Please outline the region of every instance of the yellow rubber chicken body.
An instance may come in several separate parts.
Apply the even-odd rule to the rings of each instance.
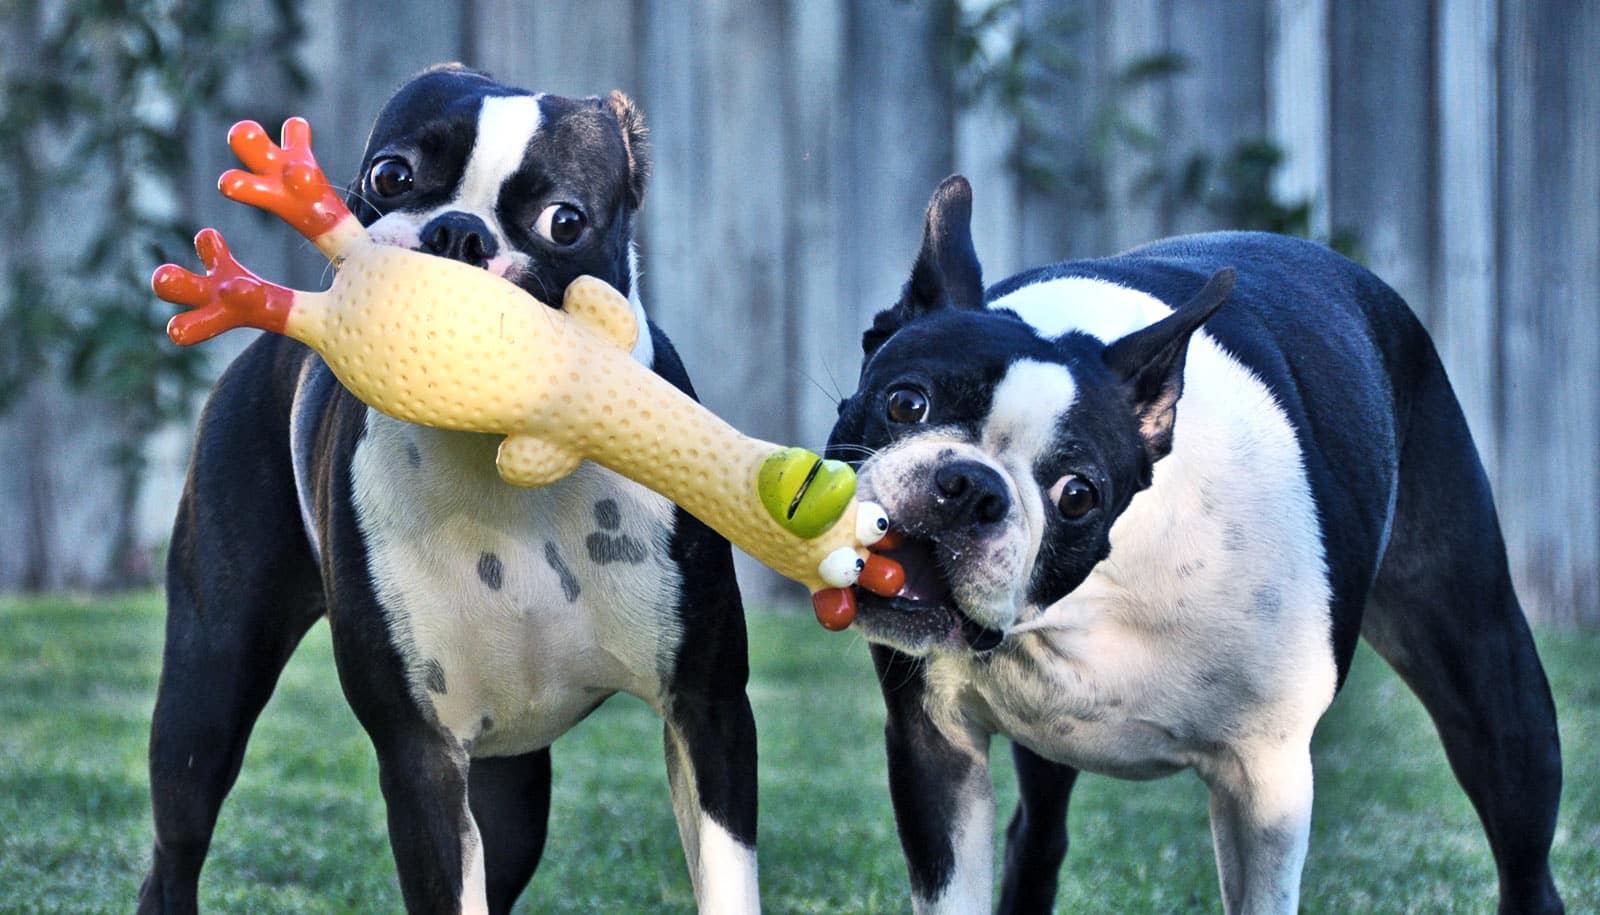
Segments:
[[[897,563],[867,550],[889,529],[881,507],[854,500],[854,474],[847,465],[743,435],[630,356],[641,329],[626,298],[601,280],[584,276],[568,285],[561,310],[548,307],[502,277],[463,263],[373,242],[324,177],[310,152],[310,128],[297,117],[285,123],[280,147],[254,122],[241,122],[230,131],[229,144],[251,171],[229,170],[218,183],[225,196],[276,213],[310,239],[339,269],[330,290],[320,293],[292,290],[263,281],[237,264],[217,232],[206,228],[195,239],[207,276],[165,264],[151,282],[160,298],[193,308],[171,319],[168,335],[181,346],[197,343],[238,325],[285,334],[317,350],[346,388],[367,404],[400,420],[447,429],[505,434],[496,461],[502,479],[519,486],[549,485],[591,459],[671,499],[775,571],[810,588],[819,621],[832,630],[846,627],[854,617],[854,584],[891,596],[904,581]]]

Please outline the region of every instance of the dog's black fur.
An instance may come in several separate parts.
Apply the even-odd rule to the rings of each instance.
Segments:
[[[863,495],[880,501],[909,540],[899,550],[911,582],[898,598],[863,597],[858,623],[871,640],[886,703],[891,792],[919,912],[988,908],[988,735],[1011,735],[1021,798],[1007,832],[1001,911],[1049,912],[1067,845],[1066,806],[1080,767],[1141,779],[1193,766],[1212,790],[1212,820],[1227,911],[1294,911],[1310,813],[1310,731],[1346,675],[1357,638],[1363,634],[1420,697],[1437,725],[1453,769],[1481,817],[1500,873],[1502,912],[1560,912],[1548,860],[1562,782],[1552,697],[1512,585],[1491,493],[1459,407],[1427,334],[1399,296],[1370,273],[1317,244],[1251,232],[1168,239],[1112,258],[1062,263],[1022,273],[984,290],[969,230],[970,188],[954,177],[932,199],[922,251],[900,301],[866,331],[860,389],[841,404],[830,453],[859,462]],[[1093,493],[1075,506],[1057,501],[1068,483]],[[975,595],[974,580],[1010,586]],[[1005,384],[1018,371],[1032,382],[1025,390]]]
[[[249,733],[295,646],[318,618],[328,616],[343,691],[376,749],[392,845],[406,907],[416,912],[508,911],[542,854],[550,796],[549,740],[619,689],[638,692],[663,713],[669,775],[696,890],[702,902],[753,895],[756,825],[755,732],[748,704],[745,630],[727,542],[696,520],[631,483],[588,467],[546,490],[518,491],[494,479],[492,438],[412,428],[373,413],[337,383],[319,357],[298,342],[270,334],[256,341],[223,373],[203,413],[172,538],[165,655],[149,745],[155,855],[140,896],[140,912],[190,912],[220,806],[237,776]],[[347,202],[377,238],[496,268],[545,302],[558,303],[569,281],[588,273],[630,293],[632,225],[647,173],[642,122],[627,98],[571,99],[533,95],[457,65],[431,69],[399,89],[378,118]],[[492,667],[489,658],[520,649],[518,623],[492,629],[508,601],[521,601],[532,632],[562,637],[571,618],[611,621],[653,670],[595,673],[564,667]],[[484,543],[459,556],[462,590],[442,602],[416,594],[427,578],[394,578],[393,531],[380,518],[425,516],[434,510],[460,541]],[[463,644],[455,665],[421,655],[420,615],[467,619],[454,634]],[[537,126],[519,149],[488,149],[478,131],[521,129],[486,114],[493,100],[506,101]],[[652,324],[637,355],[691,397],[689,379],[666,337]],[[497,722],[490,717],[494,677],[534,697]],[[740,846],[731,873],[700,873],[730,861],[697,845],[716,827]],[[513,543],[477,515],[524,503],[540,506],[529,518],[513,514]],[[464,172],[479,154],[504,168],[477,176],[486,200],[467,201]],[[404,163],[410,175],[379,190],[373,166],[386,159]],[[640,606],[619,606],[605,595],[626,575]],[[553,241],[550,217],[582,227],[568,244]],[[476,688],[485,696],[483,710],[446,708]],[[530,645],[553,658],[595,646]],[[451,498],[434,500],[424,486],[453,487]],[[557,512],[554,500],[579,498],[584,507]],[[425,553],[436,545],[423,536],[404,547]],[[473,875],[481,835],[482,883]],[[376,467],[357,471],[363,449]]]

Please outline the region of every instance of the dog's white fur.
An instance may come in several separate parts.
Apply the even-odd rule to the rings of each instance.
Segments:
[[[1092,771],[1128,778],[1152,778],[1192,766],[1210,787],[1217,859],[1230,912],[1290,911],[1295,905],[1311,810],[1310,735],[1334,695],[1336,672],[1330,641],[1330,593],[1314,505],[1293,428],[1265,385],[1201,331],[1191,340],[1171,454],[1156,463],[1152,487],[1137,495],[1110,531],[1111,553],[1072,594],[1047,607],[1012,608],[998,591],[988,605],[962,605],[970,617],[1010,632],[1005,647],[984,661],[964,652],[935,652],[926,657],[930,712],[948,737],[963,744],[999,731],[1046,757]],[[977,443],[927,435],[906,439],[872,457],[862,467],[863,484],[893,517],[911,467],[930,467],[937,453],[954,448],[999,470],[1018,501],[992,554],[1011,580],[1010,595],[1023,593],[1039,544],[1046,501],[1031,471],[1050,425],[1071,402],[1070,379],[1052,379],[1037,363],[1017,362],[999,387],[991,415]],[[1014,310],[1047,337],[1078,328],[1108,342],[1163,318],[1171,309],[1148,295],[1095,279],[1059,279],[1028,286],[990,305]],[[988,904],[990,856],[958,853],[955,876],[938,899],[917,899],[919,912],[957,912]],[[993,802],[975,798],[963,808],[957,835],[989,835]]]
[[[356,515],[365,535],[370,576],[408,670],[410,690],[419,707],[431,711],[471,757],[517,755],[546,747],[613,692],[629,692],[663,712],[662,689],[682,635],[676,622],[682,573],[666,556],[675,509],[667,499],[587,461],[567,479],[539,489],[519,489],[501,481],[495,469],[496,436],[448,432],[406,424],[371,410],[350,467]],[[488,98],[480,108],[477,137],[457,196],[434,212],[386,214],[368,229],[376,240],[415,247],[422,227],[439,211],[476,213],[492,231],[513,276],[527,256],[512,250],[494,213],[501,183],[516,167],[541,121],[536,97]],[[680,776],[671,780],[674,809],[680,817],[704,822],[683,836],[702,912],[758,912],[756,854],[699,811],[688,754],[682,754]],[[484,911],[483,850],[475,828],[464,842],[462,911]],[[626,538],[644,551],[644,561],[597,564],[589,556],[589,537]],[[632,355],[647,366],[653,361],[653,347],[635,282],[630,296],[641,331]],[[476,563],[493,555],[499,588],[489,587]],[[598,523],[596,504],[609,499],[617,509],[611,526]],[[637,279],[636,254],[628,252]]]

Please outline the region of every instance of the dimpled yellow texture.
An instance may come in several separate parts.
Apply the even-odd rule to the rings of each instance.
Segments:
[[[756,488],[760,464],[780,446],[743,435],[631,357],[630,352],[639,330],[628,301],[603,281],[584,276],[569,285],[561,312],[544,306],[515,285],[480,269],[425,254],[372,243],[362,235],[340,245],[336,280],[326,293],[296,293],[284,333],[318,350],[341,381],[362,401],[398,419],[441,428],[507,434],[497,462],[503,479],[521,486],[545,485],[570,473],[584,459],[591,459],[671,499],[775,571],[816,591],[828,587],[818,576],[818,564],[833,550],[846,546],[865,557],[855,538],[856,502],[828,530],[807,541],[777,525],[762,505]]]

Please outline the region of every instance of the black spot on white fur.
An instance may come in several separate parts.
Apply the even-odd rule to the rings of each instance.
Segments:
[[[638,541],[625,535],[614,536],[601,532],[595,532],[586,537],[586,544],[591,560],[598,564],[603,565],[619,562],[630,564],[641,564],[647,559],[647,549]]]
[[[425,683],[428,689],[432,692],[443,695],[447,693],[447,687],[445,673],[443,666],[437,659],[428,659],[424,664]]]
[[[1247,548],[1246,536],[1243,526],[1236,521],[1229,521],[1224,527],[1222,541],[1223,548],[1230,552],[1242,552]]]
[[[497,555],[491,552],[485,552],[480,555],[477,565],[477,575],[489,589],[496,591],[502,590],[503,582],[503,563]]]
[[[1270,618],[1278,615],[1282,607],[1283,599],[1281,590],[1273,584],[1265,584],[1252,595],[1252,613],[1259,618]]]
[[[642,564],[647,557],[648,551],[642,543],[626,535],[613,535],[606,532],[617,530],[621,524],[621,513],[615,499],[603,499],[596,502],[594,508],[595,519],[603,530],[592,533],[586,538],[586,545],[592,562],[603,565],[619,562],[630,564]]]
[[[581,592],[579,583],[563,559],[558,548],[554,542],[546,541],[544,554],[547,563],[556,573],[565,598],[570,603],[576,601]]]
[[[413,442],[408,442],[405,447],[407,463],[412,469],[420,468],[422,461],[421,453],[417,445]]]

